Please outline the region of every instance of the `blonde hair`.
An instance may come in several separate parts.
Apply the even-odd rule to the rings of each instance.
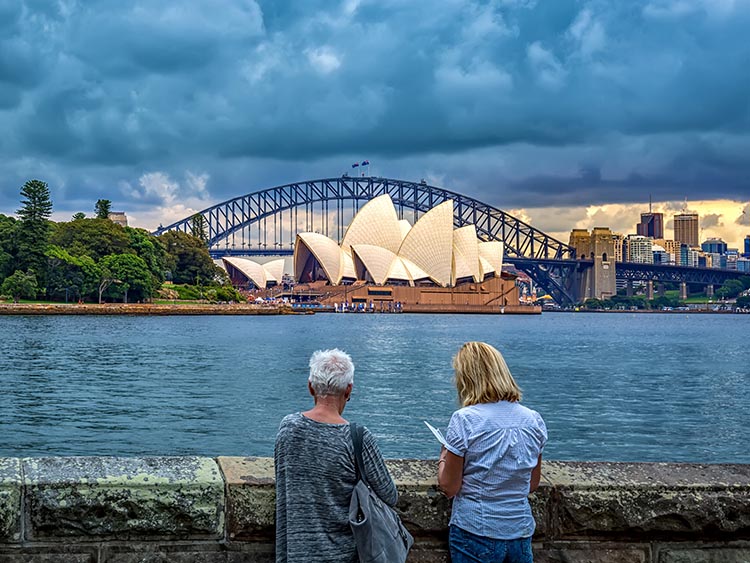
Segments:
[[[467,406],[483,403],[492,403],[500,401],[519,402],[522,397],[522,391],[512,376],[508,367],[503,357],[497,349],[483,342],[467,342],[461,348],[453,359],[453,365],[455,372],[455,383],[462,406]]]

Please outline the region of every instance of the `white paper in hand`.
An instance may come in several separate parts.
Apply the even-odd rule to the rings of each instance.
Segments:
[[[424,421],[425,424],[433,434],[438,441],[444,446],[446,446],[446,441],[441,431],[430,424],[426,421]]]

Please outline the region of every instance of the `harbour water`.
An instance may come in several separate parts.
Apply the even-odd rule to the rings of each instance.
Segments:
[[[538,316],[380,315],[331,315],[268,317],[0,317],[0,456],[87,455],[272,455],[274,435],[283,415],[310,407],[306,386],[307,359],[316,348],[339,347],[351,353],[356,364],[355,389],[344,416],[365,424],[376,434],[386,457],[435,457],[439,448],[422,421],[445,427],[456,404],[450,358],[465,340],[484,340],[501,349],[524,392],[523,403],[542,414],[550,431],[546,458],[572,460],[729,462],[750,463],[746,439],[750,417],[750,358],[747,345],[750,315],[626,314],[545,314]]]

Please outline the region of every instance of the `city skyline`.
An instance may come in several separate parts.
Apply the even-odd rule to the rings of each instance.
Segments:
[[[749,192],[750,86],[745,67],[750,47],[745,37],[750,18],[750,3],[728,0],[636,0],[626,3],[568,0],[537,2],[530,0],[458,1],[442,4],[360,1],[304,3],[239,0],[160,2],[138,5],[100,0],[82,3],[65,0],[47,5],[20,0],[1,7],[0,74],[0,172],[0,213],[13,214],[18,207],[18,191],[25,181],[36,177],[49,183],[58,221],[80,211],[92,214],[94,201],[106,197],[137,226],[153,229],[227,199],[266,187],[349,172],[352,162],[371,161],[370,174],[429,183],[462,193],[517,215],[563,241],[570,228],[606,225],[630,233],[651,195],[669,220],[685,199],[705,219],[702,236],[720,236],[736,247],[750,230]]]

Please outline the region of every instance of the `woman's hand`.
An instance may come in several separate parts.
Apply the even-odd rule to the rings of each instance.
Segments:
[[[453,498],[459,491],[462,485],[463,473],[463,466],[464,458],[458,456],[447,450],[443,446],[438,463],[438,488],[449,498]]]

